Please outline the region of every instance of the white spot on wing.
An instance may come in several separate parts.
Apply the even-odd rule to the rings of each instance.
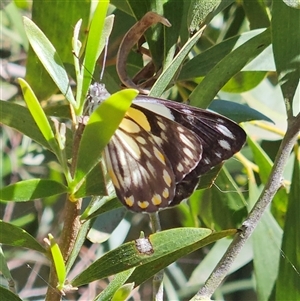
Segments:
[[[184,169],[183,165],[180,163],[177,165],[177,170],[180,172],[182,172]]]
[[[229,150],[231,150],[231,146],[230,145],[227,141],[222,139],[223,140],[219,140],[218,142],[220,146],[224,149]]]
[[[219,158],[223,157],[222,156],[222,154],[218,152],[215,152],[215,155]]]
[[[183,135],[185,134],[180,133],[179,136],[182,141],[183,142],[192,149],[195,149],[194,146],[189,139],[185,136]]]
[[[157,103],[141,102],[135,102],[137,105],[147,109],[157,114],[165,117],[171,120],[174,120],[174,117],[171,112],[167,107],[162,104]]]
[[[224,125],[218,124],[216,126],[217,130],[223,134],[225,136],[232,139],[235,139],[235,137],[231,131],[226,127]]]
[[[189,150],[186,146],[185,148],[184,146],[183,151],[189,158],[193,159],[194,158],[193,154],[190,149]]]

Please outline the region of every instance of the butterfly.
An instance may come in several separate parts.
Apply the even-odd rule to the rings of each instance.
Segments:
[[[246,137],[245,132],[239,125],[223,116],[210,111],[171,101],[147,96],[137,96],[107,146],[104,151],[104,159],[118,198],[130,211],[150,213],[176,205],[191,195],[198,185],[199,178],[215,166],[230,158],[243,147]],[[88,100],[92,107],[105,100],[109,95],[103,84],[95,83],[89,88]]]

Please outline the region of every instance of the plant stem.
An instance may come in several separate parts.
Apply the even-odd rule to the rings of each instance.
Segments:
[[[278,152],[269,178],[258,200],[242,225],[241,230],[236,235],[228,249],[220,261],[207,280],[205,284],[198,292],[192,300],[210,300],[211,296],[225,278],[233,262],[252,233],[260,220],[264,212],[272,200],[274,196],[282,184],[284,167],[297,140],[300,129],[300,113],[298,116],[294,118],[289,122],[287,131],[283,139]]]
[[[80,216],[81,209],[82,203],[82,199],[79,199],[74,202],[67,197],[63,213],[64,219],[64,224],[61,235],[59,241],[59,246],[65,263],[67,262],[70,255],[73,249],[79,232],[81,227]],[[45,301],[57,301],[61,300],[61,293],[56,289],[57,283],[57,277],[54,264],[52,262],[50,269],[49,284],[46,296]],[[72,164],[70,168],[70,171],[72,178],[74,175],[77,162],[77,156],[80,142],[81,138],[85,125],[82,123],[80,123],[77,129],[74,137],[73,148]]]
[[[162,301],[163,299],[163,282],[164,270],[162,270],[155,274],[152,282],[152,286],[153,290],[152,289],[153,300],[158,301]],[[149,214],[152,231],[154,233],[160,232],[161,230],[161,226],[159,216],[157,211],[156,213],[150,214]]]

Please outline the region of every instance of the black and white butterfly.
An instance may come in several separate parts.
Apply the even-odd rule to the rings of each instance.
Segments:
[[[232,156],[241,149],[245,141],[246,135],[243,129],[232,121],[216,113],[167,100],[146,96],[137,96],[130,107],[121,123],[105,149],[104,154],[105,163],[119,199],[128,209],[137,212],[153,212],[176,205],[190,196],[197,186],[200,177],[212,168]],[[109,96],[103,84],[96,83],[90,86],[88,101],[94,106]]]

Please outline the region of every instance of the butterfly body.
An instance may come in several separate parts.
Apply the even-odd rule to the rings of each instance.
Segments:
[[[199,178],[213,167],[228,159],[242,147],[245,141],[245,132],[234,122],[216,113],[167,100],[146,96],[138,96],[133,102],[117,130],[104,150],[104,156],[108,171],[113,183],[118,197],[127,208],[136,212],[155,212],[162,209],[179,204],[182,200],[190,196],[198,184]],[[91,93],[103,101],[102,97],[98,97],[97,84],[93,84]]]

